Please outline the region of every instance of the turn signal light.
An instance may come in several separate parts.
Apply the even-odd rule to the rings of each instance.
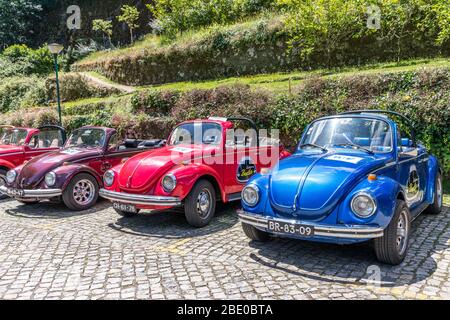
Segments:
[[[125,163],[129,158],[124,158],[121,160],[121,164]]]
[[[368,177],[368,181],[373,181],[377,180],[377,176],[374,174],[369,174]]]

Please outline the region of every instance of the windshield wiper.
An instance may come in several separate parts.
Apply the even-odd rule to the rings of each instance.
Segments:
[[[305,143],[303,144],[302,144],[298,147],[300,148],[309,147],[307,146],[317,148],[322,150],[322,151],[326,152],[329,150],[319,145],[311,143]]]
[[[356,144],[350,143],[343,143],[339,144],[335,144],[334,146],[350,146],[350,147],[362,150],[368,153],[369,154],[373,155],[374,153],[373,151],[369,149]]]

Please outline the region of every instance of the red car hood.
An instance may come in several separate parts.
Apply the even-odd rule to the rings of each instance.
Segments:
[[[68,148],[62,150],[48,153],[34,158],[24,165],[16,181],[24,188],[35,187],[44,177],[46,173],[60,166],[65,162],[76,162],[92,156],[101,155],[101,149]]]
[[[188,160],[202,156],[202,154],[208,154],[207,150],[215,149],[215,147],[194,145],[185,145],[181,146],[169,146],[141,153],[129,159],[121,168],[118,182],[121,189],[127,191],[141,192],[145,190],[149,190],[162,175],[174,166],[185,160]]]
[[[0,145],[0,156],[2,155],[6,155],[12,153],[23,152],[22,147],[15,146],[13,145]]]

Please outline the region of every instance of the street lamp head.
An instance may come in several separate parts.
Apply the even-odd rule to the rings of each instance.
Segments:
[[[48,45],[48,48],[52,54],[57,55],[64,49],[64,46],[60,44],[54,43]]]

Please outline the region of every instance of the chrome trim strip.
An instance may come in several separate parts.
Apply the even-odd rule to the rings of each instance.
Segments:
[[[314,235],[335,238],[365,239],[376,238],[383,236],[384,232],[383,228],[369,227],[362,227],[353,225],[349,226],[336,227],[328,226],[307,222],[261,216],[246,213],[242,210],[238,210],[238,215],[241,222],[249,224],[266,231],[267,229],[267,224],[269,220],[278,222],[302,224],[314,227]]]
[[[113,202],[118,202],[127,204],[144,205],[167,206],[177,206],[182,204],[181,200],[177,197],[159,196],[145,195],[141,195],[119,192],[112,191],[101,188],[99,192],[100,196]]]
[[[40,189],[30,190],[24,189],[10,188],[5,186],[1,186],[0,189],[0,193],[6,194],[7,195],[13,198],[21,199],[25,199],[29,198],[34,199],[41,199],[39,198],[46,199],[61,196],[62,194],[62,190],[60,189]],[[22,190],[24,191],[24,195],[19,197],[20,196],[14,195],[10,195],[10,193],[13,193],[13,190]]]

